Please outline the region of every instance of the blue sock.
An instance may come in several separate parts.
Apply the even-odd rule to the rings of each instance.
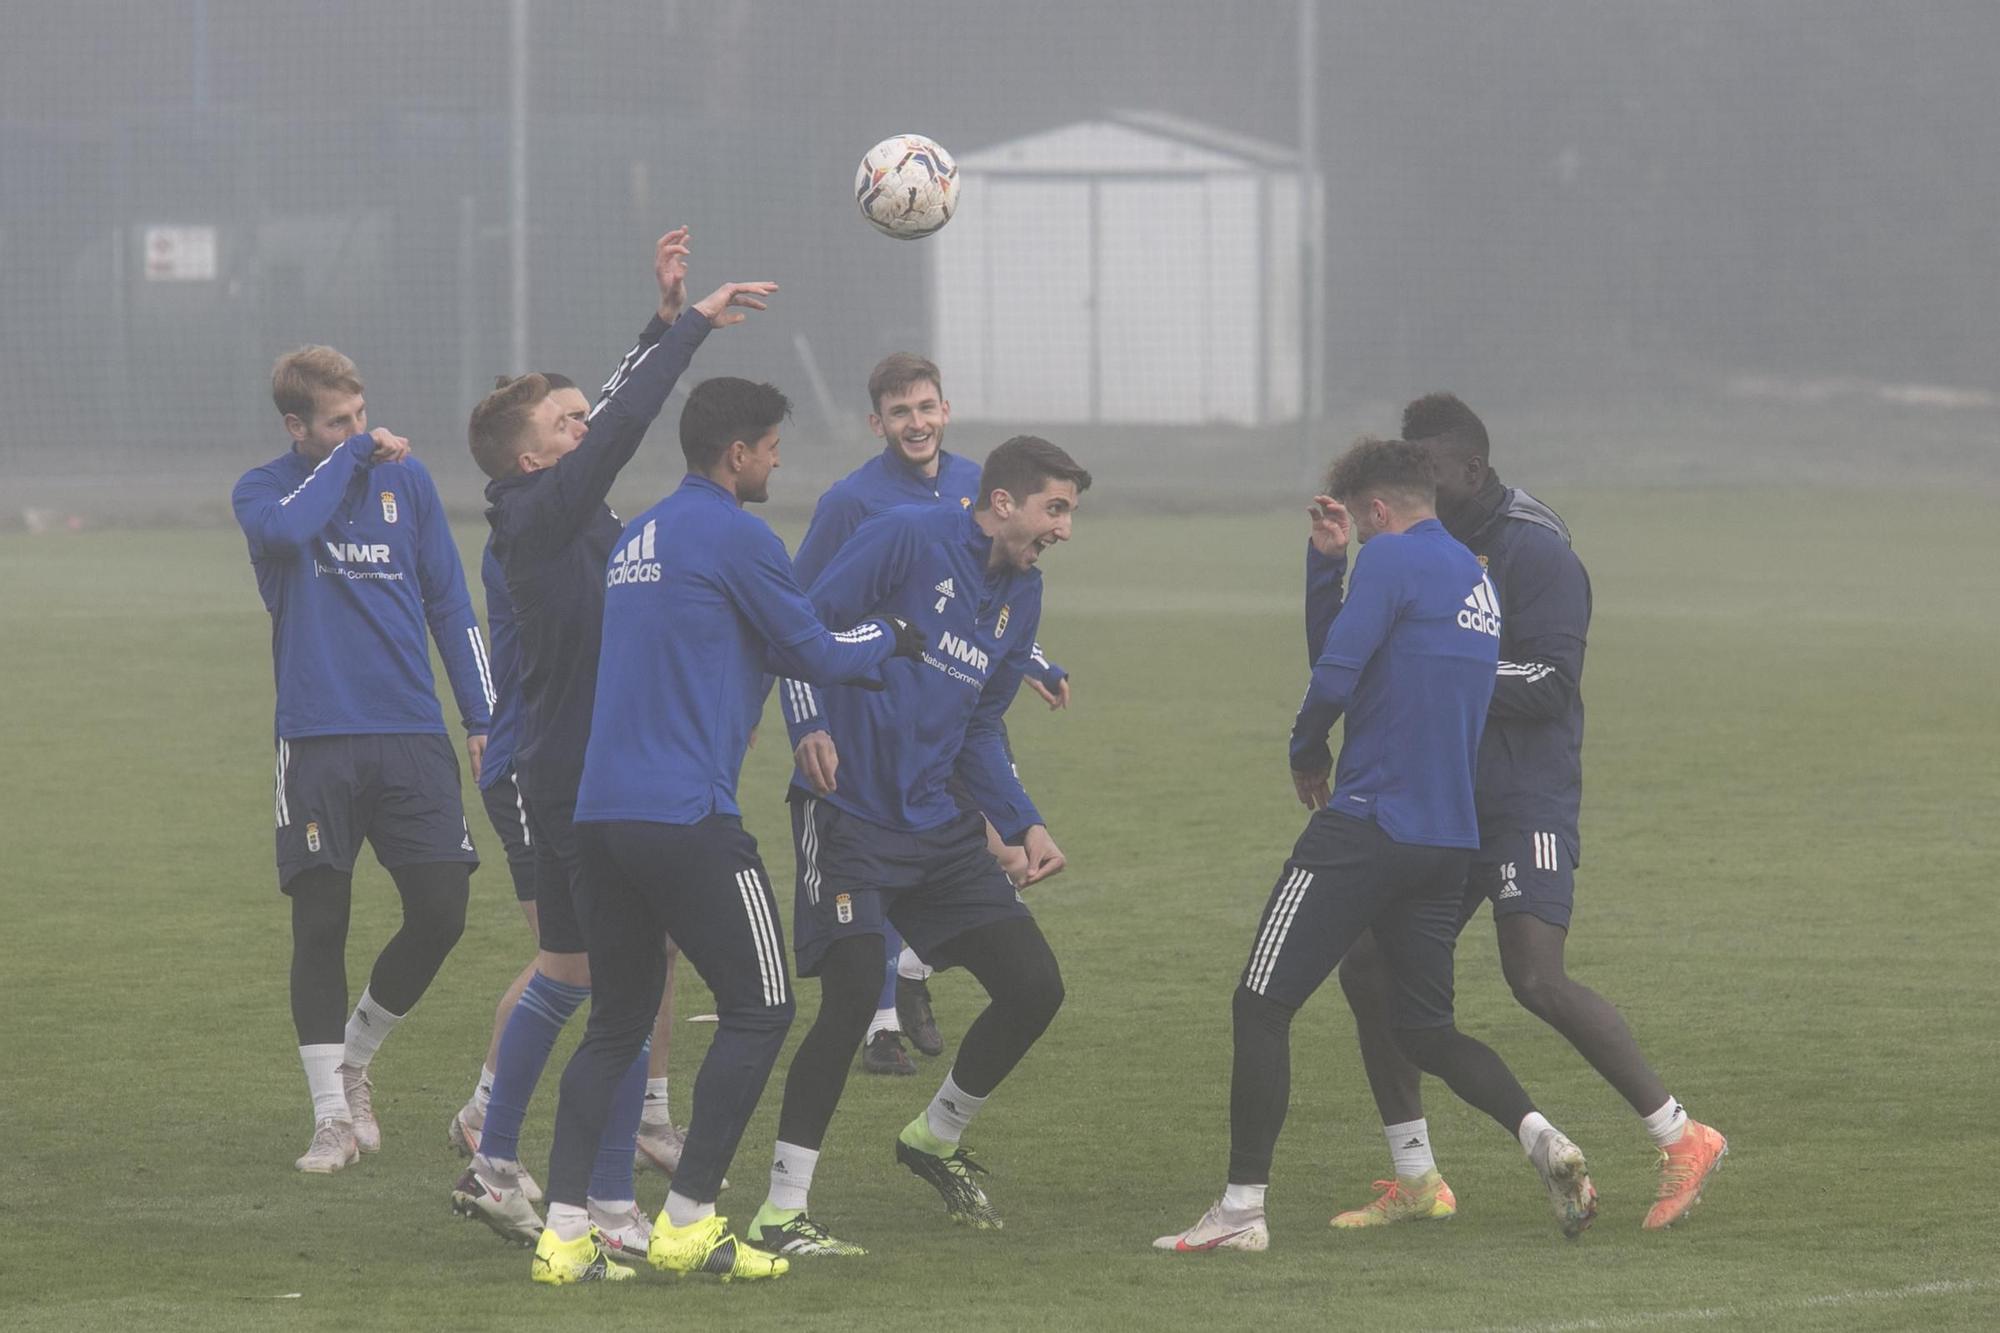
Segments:
[[[529,1102],[562,1027],[589,996],[589,988],[556,982],[537,972],[524,990],[502,1032],[497,1067],[480,1144],[481,1154],[493,1159],[518,1160],[520,1131]]]
[[[594,1163],[588,1197],[600,1201],[621,1201],[635,1199],[634,1172],[635,1135],[642,1115],[650,1046],[649,1040],[641,1049],[616,1089]]]
[[[877,1010],[895,1009],[898,981],[898,964],[903,945],[901,937],[891,928],[885,926],[883,937],[886,962],[884,985],[878,1001]]]

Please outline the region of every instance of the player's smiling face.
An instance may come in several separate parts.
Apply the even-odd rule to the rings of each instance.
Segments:
[[[1049,479],[1039,490],[1018,502],[1006,491],[997,491],[991,505],[996,524],[991,565],[1006,563],[1023,572],[1035,566],[1043,553],[1059,541],[1067,541],[1071,535],[1073,515],[1080,499],[1075,483],[1066,479]]]
[[[733,443],[731,447],[736,466],[735,493],[740,503],[747,504],[765,502],[768,498],[769,475],[780,466],[779,451],[779,434],[774,428],[752,445]]]
[[[885,393],[869,419],[871,428],[878,436],[891,442],[907,464],[932,474],[936,468],[943,430],[949,424],[950,409],[937,384],[924,379],[898,391]]]

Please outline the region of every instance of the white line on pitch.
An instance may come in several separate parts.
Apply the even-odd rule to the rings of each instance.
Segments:
[[[2000,1279],[1957,1279],[1934,1281],[1887,1289],[1858,1289],[1800,1298],[1776,1299],[1712,1307],[1698,1307],[1542,1323],[1480,1327],[1472,1333],[1592,1333],[1678,1323],[1700,1323],[1788,1311],[1802,1311],[1862,1304],[1891,1303],[1922,1297],[1958,1295],[2000,1289]]]

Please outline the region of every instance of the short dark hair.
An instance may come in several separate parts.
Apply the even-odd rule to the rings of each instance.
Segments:
[[[912,353],[898,352],[890,355],[877,364],[870,376],[868,386],[872,410],[879,413],[882,399],[885,395],[904,391],[917,384],[927,382],[937,387],[941,396],[942,387],[939,369],[932,361]]]
[[[689,469],[696,472],[706,473],[736,440],[754,444],[791,414],[791,403],[775,386],[734,377],[716,377],[701,382],[691,392],[680,416],[679,437]]]
[[[1073,483],[1079,493],[1088,490],[1092,477],[1064,449],[1040,437],[1022,435],[1011,438],[995,448],[986,458],[982,471],[976,509],[987,510],[995,490],[1005,490],[1019,504],[1040,491],[1052,481],[1065,480]]]
[[[538,372],[546,383],[549,393],[565,389],[574,389],[579,387],[573,379],[559,372]]]
[[[511,379],[502,377],[496,381],[496,387],[472,410],[468,430],[468,440],[473,459],[487,476],[497,479],[514,475],[518,470],[519,441],[529,422],[530,414],[549,395],[550,389],[543,375],[530,374]]]
[[[1406,503],[1435,504],[1436,487],[1434,474],[1422,449],[1405,441],[1362,437],[1332,465],[1327,478],[1327,493],[1348,506],[1379,495]]]
[[[1481,459],[1489,458],[1489,439],[1482,421],[1462,400],[1449,392],[1434,392],[1415,399],[1405,407],[1402,418],[1402,435],[1405,440],[1415,442],[1446,440],[1472,452]]]

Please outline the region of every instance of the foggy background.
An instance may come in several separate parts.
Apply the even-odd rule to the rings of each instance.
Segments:
[[[464,452],[465,415],[495,373],[551,368],[599,384],[650,313],[652,240],[679,221],[695,229],[690,299],[731,278],[782,283],[771,312],[711,336],[686,383],[721,372],[774,380],[795,400],[778,500],[801,505],[867,454],[865,375],[887,351],[933,351],[934,255],[954,234],[905,245],[873,233],[854,208],[850,181],[861,152],[891,132],[920,131],[963,158],[1114,113],[1150,113],[1295,155],[1310,81],[1324,272],[1319,354],[1298,368],[1317,404],[1314,422],[963,420],[948,445],[972,456],[1019,428],[1050,434],[1100,475],[1093,503],[1241,506],[1284,498],[1356,432],[1394,433],[1399,402],[1426,389],[1453,388],[1488,419],[1502,476],[1545,489],[1574,485],[1752,480],[1991,485],[2000,474],[2000,123],[1990,86],[2000,55],[2000,5],[1531,0],[1494,4],[1321,0],[1303,81],[1298,0],[1144,3],[1128,0],[527,0],[527,361],[514,363],[509,228],[512,5],[501,0],[10,0],[0,56],[0,525],[226,519],[229,485],[287,443],[267,393],[271,359],[299,342],[331,342],[357,360],[373,420],[412,438],[452,505],[476,508],[481,480]],[[1056,336],[1084,299],[1040,245],[988,259]],[[1231,258],[1212,233],[1157,228],[1154,243],[1106,258],[1167,277]],[[671,402],[630,482],[658,490],[679,473]],[[215,257],[179,255],[148,276],[158,228],[205,228]],[[1199,313],[1152,321],[1125,350],[1187,335]],[[1302,292],[1312,266],[1267,256]],[[956,228],[982,207],[969,184]]]

